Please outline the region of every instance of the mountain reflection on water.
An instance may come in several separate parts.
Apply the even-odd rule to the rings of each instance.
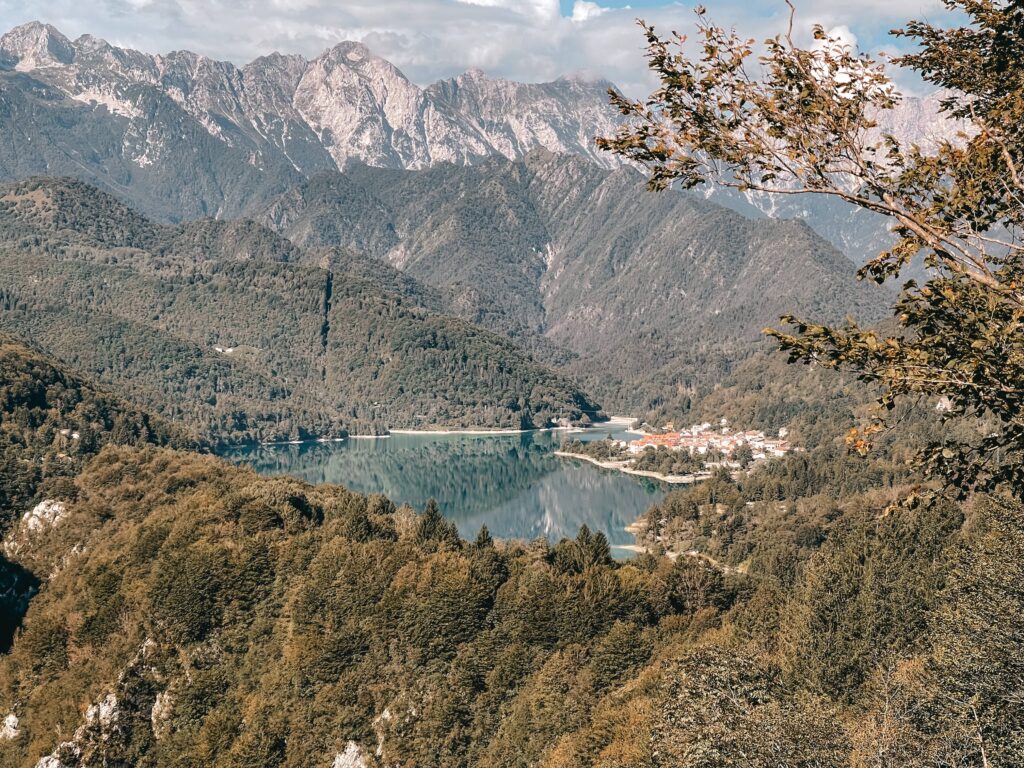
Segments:
[[[266,475],[289,474],[313,483],[335,483],[363,493],[383,493],[397,503],[421,509],[430,497],[436,499],[444,515],[456,522],[463,537],[473,537],[483,524],[498,538],[532,539],[543,534],[553,541],[575,536],[582,524],[605,533],[614,548],[634,542],[625,528],[664,496],[664,488],[656,482],[599,469],[588,463],[561,459],[552,454],[565,438],[564,432],[485,436],[467,435],[394,435],[385,439],[351,439],[340,442],[247,447],[228,451],[225,457]],[[592,430],[582,435],[585,439],[603,439],[609,431]],[[614,552],[619,558],[629,553],[619,548]]]

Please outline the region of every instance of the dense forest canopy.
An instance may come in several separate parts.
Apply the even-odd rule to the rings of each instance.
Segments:
[[[198,448],[201,444],[184,430],[128,404],[124,400],[96,387],[62,365],[7,335],[0,333],[0,533],[9,529],[13,516],[35,502],[73,488],[73,479],[88,461],[106,444],[133,445],[162,445],[183,448]]]
[[[151,444],[198,449],[203,445],[184,430],[128,404],[120,398],[98,388],[55,361],[0,332],[0,538],[9,532],[21,517],[47,519],[65,500],[76,497],[74,478],[105,444],[142,446]],[[0,556],[0,650],[6,650],[39,580],[33,573],[4,556],[15,554],[16,545],[7,544]]]

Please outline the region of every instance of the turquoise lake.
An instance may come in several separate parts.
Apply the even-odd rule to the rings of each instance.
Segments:
[[[496,538],[529,540],[543,535],[553,542],[576,535],[581,525],[606,533],[616,558],[628,557],[631,553],[622,547],[635,542],[625,528],[665,495],[665,487],[657,482],[602,469],[585,462],[563,459],[552,454],[566,438],[565,432],[542,432],[512,435],[395,435],[382,439],[348,439],[340,442],[258,446],[234,449],[224,454],[231,461],[250,466],[264,475],[288,474],[313,483],[336,483],[362,493],[384,493],[397,504],[408,503],[420,511],[430,497],[436,499],[444,515],[455,522],[463,536],[471,539],[484,524]],[[602,439],[612,432],[606,428],[571,434],[575,439]]]

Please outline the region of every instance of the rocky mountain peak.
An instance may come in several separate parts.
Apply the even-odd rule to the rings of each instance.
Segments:
[[[131,121],[108,126],[114,134],[100,144],[113,150],[119,146],[128,172],[193,177],[208,175],[210,191],[224,187],[217,170],[162,168],[174,155],[167,148],[195,130],[202,131],[214,141],[210,152],[232,155],[229,166],[247,165],[259,172],[290,168],[304,175],[343,168],[353,162],[392,168],[423,168],[441,162],[464,164],[495,156],[516,159],[535,147],[583,154],[602,165],[613,166],[618,161],[593,154],[593,137],[612,128],[619,118],[601,92],[568,80],[542,84],[525,84],[490,78],[478,69],[425,88],[410,81],[400,69],[359,42],[343,41],[313,59],[275,53],[260,57],[242,68],[185,50],[153,55],[119,48],[88,34],[72,43],[55,29],[37,23],[18,28],[5,35],[0,53],[0,69],[34,69],[34,76],[75,102]],[[98,175],[106,176],[112,159],[98,160]],[[204,210],[221,210],[221,200],[201,203]],[[29,172],[46,173],[48,165],[40,163]],[[158,194],[166,200],[178,194]]]
[[[246,64],[242,69],[247,78],[276,77],[283,75],[287,78],[293,80],[293,86],[297,84],[309,63],[303,56],[295,54],[284,54],[275,51],[267,55],[261,56]]]
[[[111,50],[112,46],[104,39],[88,34],[83,34],[74,41],[73,46],[76,52],[83,52],[87,53],[104,52]]]
[[[364,44],[347,41],[337,45],[310,63],[295,91],[294,106],[320,139],[339,168],[354,160],[384,167],[423,167],[438,161],[465,162],[468,157],[488,154],[488,148],[460,126],[458,116],[444,114],[393,64],[375,55]]]
[[[349,66],[358,66],[365,63],[390,65],[387,61],[372,53],[365,44],[355,41],[342,41],[324,53],[321,58],[330,58],[345,63]]]
[[[422,97],[422,90],[407,79],[403,73],[390,62],[374,54],[364,44],[351,41],[343,41],[309,63],[306,74],[311,85],[325,85],[329,88],[341,88],[358,87],[367,89],[377,105],[386,105],[388,101],[416,101]]]
[[[165,70],[174,72],[180,77],[186,77],[194,80],[210,77],[217,77],[232,76],[237,72],[237,68],[229,62],[216,60],[204,55],[185,50],[181,50],[159,57]]]
[[[34,175],[73,175],[133,200],[151,215],[171,221],[205,215],[226,216],[262,206],[285,187],[324,171],[336,172],[358,163],[393,169],[423,169],[440,163],[473,164],[497,157],[520,161],[537,148],[575,157],[607,170],[622,166],[619,156],[597,150],[594,137],[613,133],[621,119],[605,93],[612,84],[580,73],[543,83],[525,83],[490,77],[478,68],[424,87],[410,81],[401,70],[360,42],[342,41],[313,59],[271,52],[242,67],[184,50],[158,56],[115,46],[88,34],[72,42],[51,26],[33,21],[0,37],[0,130],[9,140],[0,150],[0,180]],[[933,134],[948,135],[935,99],[908,99],[891,114],[881,116],[880,127],[928,148]],[[849,216],[819,211],[803,198],[784,201],[735,196],[719,201],[748,213],[845,223]],[[876,250],[878,232],[888,234],[874,222],[855,222],[825,236],[856,257]],[[583,172],[556,164],[542,172],[569,176]],[[31,70],[32,78],[17,77],[11,70]]]
[[[67,65],[73,62],[75,57],[75,49],[71,41],[51,25],[33,21],[14,28],[0,38],[0,50],[16,62],[14,68],[20,71],[30,71],[38,68]]]

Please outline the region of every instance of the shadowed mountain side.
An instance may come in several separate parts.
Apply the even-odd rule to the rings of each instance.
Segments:
[[[282,196],[256,216],[303,247],[343,247],[378,259],[437,290],[444,310],[508,336],[584,381],[613,409],[655,408],[657,398],[692,389],[694,371],[709,384],[723,361],[742,359],[757,350],[761,331],[787,312],[832,322],[851,314],[869,323],[883,318],[892,295],[884,289],[857,281],[852,262],[801,221],[751,219],[694,195],[671,191],[655,195],[646,190],[643,177],[631,169],[603,170],[577,158],[536,151],[522,161],[492,160],[470,167],[444,165],[416,172],[352,166],[343,174],[323,174]]]
[[[390,426],[483,426],[524,428],[547,425],[552,418],[596,415],[597,407],[569,383],[499,336],[429,309],[438,303],[435,292],[393,272],[382,288],[375,279],[384,265],[360,268],[339,253],[306,253],[256,223],[201,221],[173,227],[150,224],[108,196],[78,182],[38,179],[0,189],[0,229],[7,241],[0,251],[5,281],[0,287],[0,324],[34,336],[50,350],[106,382],[122,386],[159,413],[179,417],[217,441],[287,439],[354,431],[381,431]],[[398,288],[413,299],[387,291]]]

